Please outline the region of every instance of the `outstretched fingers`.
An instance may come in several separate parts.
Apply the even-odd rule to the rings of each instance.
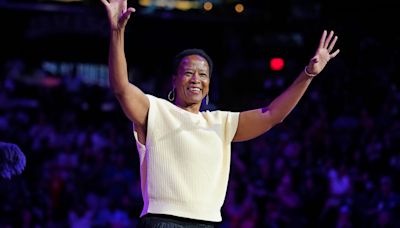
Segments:
[[[338,38],[335,34],[334,36],[334,31],[330,31],[328,35],[328,33],[327,30],[324,30],[320,40],[319,47],[320,48],[326,49],[328,51],[330,59],[335,57],[340,51],[339,49],[338,49],[332,53],[330,53],[333,49],[338,39]]]
[[[331,60],[333,58],[338,54],[339,54],[340,50],[341,49],[337,49],[336,51],[331,54],[330,55]]]
[[[333,30],[332,32],[331,30],[329,34],[327,37],[324,42],[323,48],[328,49],[328,47],[334,34]]]
[[[333,40],[330,42],[328,48],[327,48],[330,53],[333,49],[338,38],[337,36],[334,36]]]
[[[338,49],[332,53],[331,52],[333,49],[338,39],[339,38],[335,35],[334,37],[334,33],[335,32],[331,31],[325,42],[325,47],[328,51],[330,59],[334,58],[340,51],[339,49]]]
[[[323,48],[325,44],[325,40],[327,35],[327,31],[325,30],[324,30],[322,35],[320,39],[319,46],[319,48]]]

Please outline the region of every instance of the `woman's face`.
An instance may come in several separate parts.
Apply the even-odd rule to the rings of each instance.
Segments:
[[[194,105],[201,105],[202,99],[208,94],[210,81],[209,68],[208,62],[202,57],[198,55],[190,55],[183,58],[179,66],[177,71],[177,75],[174,76],[173,80],[176,91],[176,99],[175,104],[181,107],[186,107]]]

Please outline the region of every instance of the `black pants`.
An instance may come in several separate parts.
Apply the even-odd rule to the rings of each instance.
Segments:
[[[211,222],[199,220],[195,220],[191,219],[172,216],[168,215],[152,214],[148,214],[139,219],[138,228],[214,228],[216,227],[214,222]]]

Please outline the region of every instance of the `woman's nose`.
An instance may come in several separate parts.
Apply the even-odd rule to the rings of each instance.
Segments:
[[[191,78],[191,82],[193,83],[197,83],[201,81],[199,80],[200,78],[198,73],[194,73]]]

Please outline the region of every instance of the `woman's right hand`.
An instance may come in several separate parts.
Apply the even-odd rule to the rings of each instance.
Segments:
[[[105,5],[110,25],[110,28],[112,31],[124,29],[130,17],[131,13],[135,12],[135,8],[131,7],[127,8],[127,0],[101,0],[104,5]]]

